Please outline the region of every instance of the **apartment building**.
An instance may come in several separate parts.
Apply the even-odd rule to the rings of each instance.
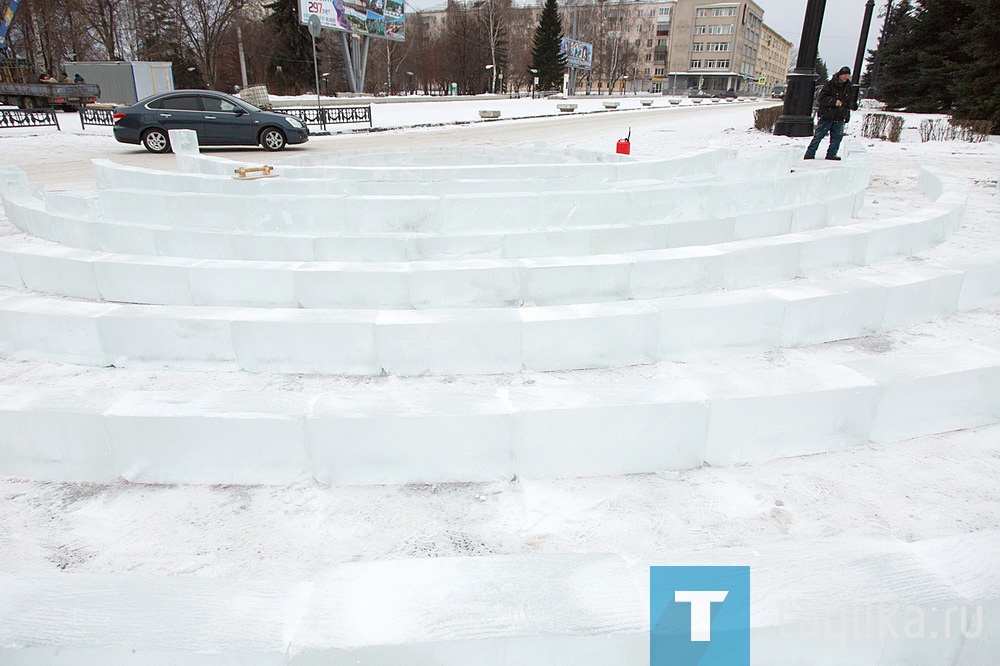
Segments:
[[[594,45],[594,71],[577,71],[576,91],[681,92],[690,89],[760,93],[769,92],[774,80],[784,80],[791,43],[763,24],[763,10],[753,1],[713,2],[702,0],[567,0],[560,5],[565,36],[577,39]],[[517,17],[511,21],[510,41],[530,44],[541,10],[541,4],[512,7]],[[446,7],[421,12],[433,34],[444,29]],[[784,47],[784,65],[779,64]]]
[[[763,85],[758,84],[757,63],[763,28],[763,11],[755,2],[711,2],[704,0],[678,0],[674,13],[668,69],[669,87],[673,90],[739,91],[762,92]]]
[[[757,74],[766,89],[770,90],[777,86],[787,86],[787,73],[792,64],[790,60],[792,48],[792,43],[765,24],[762,29],[757,65]]]

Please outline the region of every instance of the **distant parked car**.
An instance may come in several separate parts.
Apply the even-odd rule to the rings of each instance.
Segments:
[[[129,106],[117,107],[114,112],[113,132],[117,141],[130,144],[140,144],[153,153],[170,152],[170,145],[168,131],[172,129],[188,129],[196,131],[200,146],[228,145],[260,145],[267,151],[281,150],[288,144],[299,144],[308,141],[308,128],[296,117],[262,110],[245,101],[219,92],[203,90],[176,90],[151,96]]]
[[[771,97],[777,99],[782,99],[785,93],[785,86],[773,86],[771,93]]]
[[[713,97],[720,98],[737,98],[739,95],[739,93],[733,90],[724,90],[722,91],[717,91],[713,93]]]
[[[711,95],[703,90],[688,90],[688,98],[711,98]]]

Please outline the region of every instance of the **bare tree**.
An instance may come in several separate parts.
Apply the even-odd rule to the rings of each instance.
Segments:
[[[22,2],[8,34],[8,55],[12,55],[26,64],[34,73],[45,72],[58,76],[62,62],[72,56],[89,56],[93,50],[93,40],[79,19],[79,9],[75,1],[61,2],[54,0],[35,0],[31,2]]]
[[[198,67],[205,84],[218,87],[219,55],[224,43],[223,37],[242,7],[242,0],[177,0],[172,6],[175,19],[184,37],[184,41]]]
[[[81,12],[81,16],[89,29],[103,49],[103,53],[110,61],[123,59],[122,36],[126,0],[78,0]]]
[[[443,73],[449,81],[457,82],[461,93],[471,94],[483,91],[486,87],[485,82],[487,58],[475,15],[466,7],[457,2],[449,1],[446,13],[446,31],[444,37],[444,51],[450,54]]]
[[[497,77],[507,67],[508,51],[508,38],[510,22],[511,6],[510,0],[482,0],[475,8],[483,40],[488,50],[490,70],[490,90],[495,92]]]
[[[587,11],[581,13],[584,18],[580,32],[582,40],[593,44],[593,76],[599,83],[604,82],[610,91],[636,66],[639,49],[629,37],[630,23],[629,19],[630,7],[628,3],[621,0],[586,6]]]
[[[437,82],[437,62],[433,59],[435,42],[426,17],[419,11],[406,16],[406,39],[408,46],[407,51],[401,62],[402,71],[412,72],[414,79],[413,84],[428,93],[432,82]],[[411,83],[408,79],[407,84]]]

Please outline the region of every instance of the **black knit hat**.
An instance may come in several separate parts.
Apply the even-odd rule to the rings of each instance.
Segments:
[[[852,73],[851,72],[850,68],[846,66],[843,66],[837,73],[837,75],[848,74]]]

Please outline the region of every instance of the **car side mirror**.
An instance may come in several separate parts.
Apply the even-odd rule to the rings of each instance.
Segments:
[[[247,113],[246,110],[241,107],[236,107],[234,111],[235,115],[239,116],[243,115]]]

